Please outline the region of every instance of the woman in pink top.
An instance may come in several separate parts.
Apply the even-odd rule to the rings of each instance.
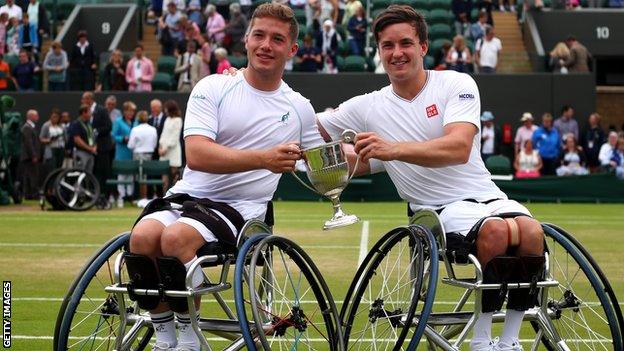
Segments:
[[[210,40],[218,45],[220,45],[225,35],[224,30],[226,24],[224,18],[216,11],[216,7],[212,4],[208,4],[205,11],[206,19],[206,32],[209,36]]]
[[[202,78],[206,76],[211,74],[210,68],[210,64],[212,51],[212,43],[209,38],[208,34],[202,34],[203,39],[203,43],[199,51],[201,58],[202,64],[200,73]]]
[[[218,61],[217,70],[216,74],[220,74],[224,71],[231,67],[231,65],[227,58],[227,50],[223,48],[219,47],[214,51],[216,60]]]
[[[4,55],[5,51],[6,43],[6,37],[8,21],[8,13],[4,12],[4,13],[0,14],[0,54]]]
[[[524,112],[520,121],[524,124],[518,128],[516,132],[515,140],[515,154],[518,154],[524,147],[525,142],[532,139],[533,132],[538,128],[533,123],[533,115],[529,112]]]

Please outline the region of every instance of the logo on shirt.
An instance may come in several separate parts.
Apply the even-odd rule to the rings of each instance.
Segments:
[[[435,104],[426,107],[426,113],[428,118],[430,118],[438,115],[439,113]]]
[[[462,94],[459,94],[459,99],[460,101],[465,100],[474,100],[475,98],[476,97],[472,94],[466,93]]]
[[[290,113],[291,112],[288,112],[280,117],[280,121],[279,122],[283,124],[287,124],[290,116],[289,117]]]
[[[207,98],[203,95],[199,94],[196,94],[192,95],[192,98],[195,99],[205,100]]]

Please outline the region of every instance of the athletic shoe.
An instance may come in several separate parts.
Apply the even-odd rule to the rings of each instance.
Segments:
[[[489,341],[484,339],[482,340],[477,340],[473,342],[471,342],[470,347],[470,351],[495,351],[496,344],[498,343],[498,338],[493,339],[495,340],[491,340]]]
[[[493,350],[496,351],[523,351],[523,349],[518,339],[517,338],[513,339],[512,339],[511,345],[504,342],[500,341],[496,344]]]
[[[156,342],[153,347],[152,350],[153,351],[175,351],[175,345],[170,345],[169,343],[165,342]]]

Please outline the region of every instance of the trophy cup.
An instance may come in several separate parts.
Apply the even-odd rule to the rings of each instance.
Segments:
[[[332,202],[333,206],[334,214],[332,218],[324,223],[323,230],[328,230],[353,224],[359,221],[358,217],[354,215],[345,214],[342,210],[339,197],[357,169],[359,158],[356,162],[353,173],[349,176],[349,166],[342,145],[344,143],[353,143],[355,136],[355,132],[351,130],[344,130],[341,140],[329,143],[302,151],[306,166],[306,172],[312,187],[299,178],[294,172],[292,174],[300,183],[310,190],[326,197]]]

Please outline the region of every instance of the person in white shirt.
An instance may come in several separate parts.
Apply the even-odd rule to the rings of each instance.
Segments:
[[[130,240],[131,253],[144,255],[153,259],[159,256],[174,256],[188,268],[196,259],[196,251],[208,242],[218,242],[227,247],[235,247],[236,238],[245,220],[256,218],[263,220],[282,173],[294,171],[296,160],[302,159],[300,149],[318,146],[324,143],[316,127],[314,111],[309,101],[290,88],[282,79],[285,63],[297,53],[298,25],[292,9],[277,3],[265,3],[255,9],[245,40],[249,64],[242,74],[234,76],[212,75],[200,80],[191,93],[187,105],[183,130],[187,163],[182,178],[168,192],[168,197],[151,202],[133,229]],[[188,313],[176,307],[176,313],[180,326],[178,339],[171,309],[172,305],[147,299],[139,301],[150,313],[156,336],[155,350],[181,349],[195,351],[200,349],[199,342],[191,327]],[[186,203],[182,210],[168,210],[157,204],[172,203]],[[194,284],[198,285],[202,282],[201,271],[199,276],[194,276]],[[230,230],[215,230],[217,224]],[[190,201],[194,206],[187,206]]]
[[[611,131],[608,135],[607,142],[602,145],[600,149],[598,158],[602,167],[607,168],[611,165],[610,164],[611,158],[614,152],[617,148],[618,136],[617,132]]]
[[[483,123],[481,133],[481,155],[484,162],[491,156],[499,154],[500,149],[500,145],[502,137],[502,133],[499,128],[495,126],[494,121],[494,115],[489,111],[484,111],[481,116],[481,122]]]
[[[484,281],[501,282],[494,272],[496,263],[506,255],[520,267],[527,269],[531,277],[537,276],[543,265],[543,232],[540,225],[523,205],[511,200],[493,183],[480,155],[480,99],[478,87],[469,75],[452,71],[424,71],[423,59],[428,50],[427,29],[424,17],[408,6],[392,5],[376,17],[373,29],[381,59],[391,84],[379,90],[353,98],[343,103],[334,111],[317,115],[320,130],[326,140],[337,139],[345,129],[354,129],[357,133],[354,151],[363,162],[356,172],[360,174],[385,170],[395,185],[400,196],[408,202],[411,210],[428,209],[437,210],[447,235],[465,236],[462,240],[470,243],[484,270]],[[492,313],[501,308],[504,298],[499,291],[483,291],[483,311],[476,311],[476,323],[471,344],[471,350],[515,350],[519,347],[518,336],[525,309],[533,306],[529,290],[515,290],[509,294],[505,324],[500,340],[496,345],[491,336]],[[489,217],[478,226],[478,233],[472,232],[466,237],[472,227],[485,217]],[[542,262],[533,267],[526,262],[535,257]],[[501,214],[511,212],[515,214],[507,217]]]
[[[127,145],[130,150],[132,150],[133,160],[142,162],[151,160],[154,150],[157,146],[158,142],[157,129],[148,124],[148,113],[145,111],[138,111],[136,118],[139,124],[139,125],[133,128],[130,133]],[[147,184],[141,184],[139,191],[142,200],[143,199],[147,198]]]
[[[502,49],[502,44],[499,38],[495,37],[494,28],[489,25],[485,25],[485,33],[484,37],[477,40],[475,47],[475,61],[477,64],[480,73],[496,73],[496,71],[498,64],[500,53]]]
[[[12,18],[17,18],[21,23],[22,19],[22,16],[23,12],[22,8],[14,3],[14,0],[6,0],[6,5],[0,7],[0,14],[3,13],[7,13],[9,19]]]

